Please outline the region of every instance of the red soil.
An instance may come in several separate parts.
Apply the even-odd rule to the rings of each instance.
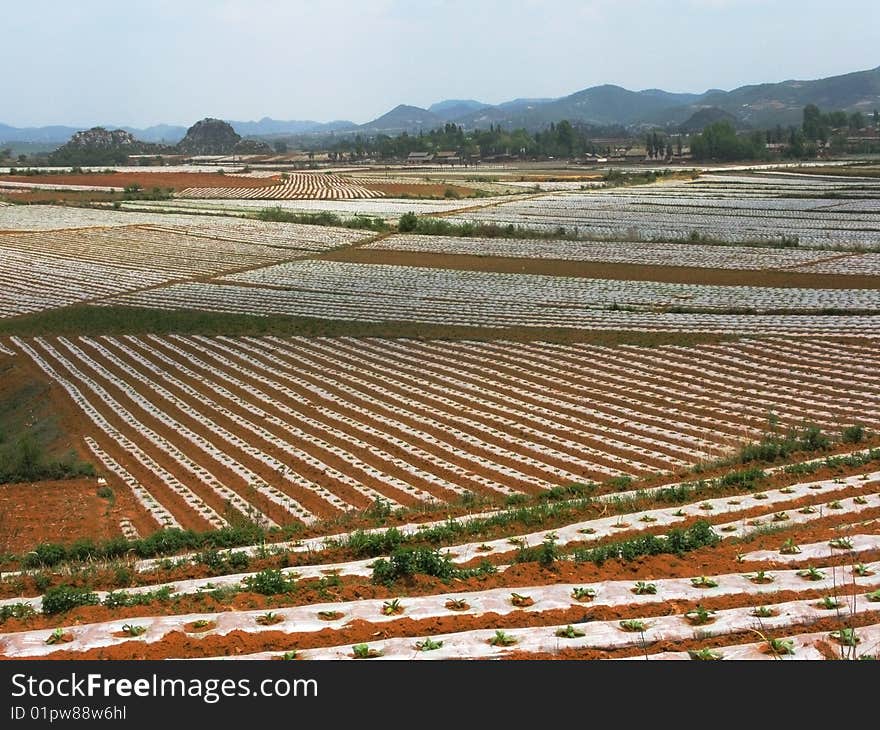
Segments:
[[[138,183],[146,192],[156,187],[164,189],[173,188],[177,191],[192,187],[224,188],[228,187],[255,188],[267,187],[281,182],[281,176],[270,178],[243,177],[208,173],[113,172],[58,175],[42,175],[28,176],[22,175],[0,176],[0,182],[12,182],[28,184],[72,185],[122,187]]]
[[[457,185],[448,184],[390,183],[368,183],[363,186],[369,189],[383,193],[389,197],[438,198],[467,198],[473,196],[477,193],[474,189]],[[353,178],[354,183],[358,183],[357,178]],[[447,193],[452,190],[452,194]]]

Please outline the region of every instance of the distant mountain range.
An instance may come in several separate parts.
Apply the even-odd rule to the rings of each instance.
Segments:
[[[595,86],[558,98],[516,99],[495,106],[474,100],[445,100],[433,104],[427,109],[401,104],[375,120],[360,125],[344,120],[323,123],[309,120],[281,121],[265,117],[256,122],[227,120],[242,137],[281,137],[294,135],[341,134],[397,134],[432,129],[451,122],[468,129],[499,125],[505,128],[523,127],[532,131],[562,120],[598,125],[622,125],[636,128],[657,126],[675,128],[683,124],[691,131],[705,120],[728,119],[741,128],[757,128],[801,123],[803,106],[812,103],[824,110],[860,111],[868,115],[880,107],[880,68],[814,80],[797,80],[745,86],[729,91],[711,89],[701,94],[667,92],[659,89],[633,91],[614,85]],[[0,142],[65,142],[80,129],[64,126],[17,128],[0,124]],[[162,124],[143,129],[120,127],[142,141],[175,144],[184,137],[187,127]],[[114,125],[100,125],[113,130]]]

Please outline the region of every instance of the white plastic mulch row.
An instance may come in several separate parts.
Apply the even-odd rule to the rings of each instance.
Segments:
[[[361,215],[382,217],[388,219],[396,219],[408,212],[419,214],[442,213],[465,208],[473,205],[473,201],[463,200],[432,200],[381,198],[354,200],[273,200],[268,203],[266,201],[238,199],[230,200],[189,200],[179,199],[158,202],[142,201],[123,203],[123,208],[134,206],[141,210],[193,211],[223,213],[252,213],[256,210],[268,207],[280,207],[285,210],[309,213],[329,212],[344,217]],[[485,205],[506,200],[510,197],[480,198],[479,205]]]
[[[560,327],[582,329],[655,331],[697,331],[743,334],[806,335],[877,335],[879,316],[871,314],[818,314],[822,309],[880,311],[880,294],[872,290],[841,290],[717,287],[647,282],[618,282],[538,275],[511,274],[348,263],[322,260],[291,262],[224,277],[214,282],[183,283],[115,297],[102,303],[169,309],[188,308],[269,316],[274,314],[372,322],[393,321],[484,327]],[[753,309],[755,314],[733,314],[722,311],[731,307]],[[695,307],[701,311],[681,313],[663,310],[678,307]],[[777,314],[760,313],[779,309],[799,313]]]
[[[607,469],[598,464],[521,437],[508,427],[504,431],[475,419],[494,420],[483,410],[473,409],[445,398],[432,398],[442,406],[437,407],[423,401],[427,397],[421,387],[409,385],[376,372],[368,375],[384,385],[377,385],[357,376],[360,371],[355,365],[342,365],[344,372],[340,373],[325,369],[314,358],[316,354],[301,340],[295,344],[275,338],[251,341],[258,347],[269,350],[273,354],[311,365],[323,371],[322,382],[362,400],[368,400],[380,408],[411,418],[444,434],[444,440],[453,439],[473,447],[466,452],[478,455],[488,452],[490,457],[479,457],[475,460],[508,476],[539,486],[551,486],[561,480],[582,480],[586,470],[618,476],[620,471]],[[542,476],[529,476],[529,469],[542,472]],[[560,464],[583,470],[579,473],[570,471]],[[504,461],[516,462],[516,466],[511,468],[504,465]],[[402,390],[409,395],[399,395],[391,388]],[[357,362],[356,356],[348,356],[348,360]],[[375,399],[370,393],[378,394],[382,399]],[[471,431],[479,432],[479,436],[471,435]],[[493,464],[492,458],[502,461]],[[320,352],[316,355],[324,358],[324,353]],[[318,343],[314,343],[316,349],[322,346]]]
[[[273,380],[249,368],[244,367],[216,352],[210,352],[210,357],[220,365],[222,369],[176,346],[170,337],[163,340],[154,336],[147,336],[151,341],[181,357],[190,365],[202,371],[196,372],[163,354],[160,350],[132,337],[126,338],[130,343],[143,349],[146,353],[189,377],[196,378],[215,393],[267,422],[301,436],[303,445],[323,446],[324,440],[299,429],[296,423],[347,444],[347,449],[329,445],[328,449],[338,457],[350,463],[360,465],[356,452],[368,454],[373,464],[378,460],[402,470],[418,482],[462,495],[470,490],[448,481],[378,447],[375,442],[369,444],[358,437],[358,433],[388,440],[389,435],[369,424],[363,424],[341,413],[320,405],[296,393],[277,379]],[[375,466],[364,466],[365,470],[372,470],[388,484],[411,492],[416,488],[389,474],[377,470]],[[290,407],[287,403],[307,406],[327,421],[318,420]],[[247,400],[236,395],[228,387],[245,392],[251,400]],[[247,361],[247,356],[227,349],[222,350]],[[270,408],[283,414],[283,419],[263,409]],[[259,382],[263,389],[252,386],[249,381]],[[405,442],[400,441],[396,446],[406,449]],[[246,378],[247,382],[236,377],[230,372]]]
[[[162,529],[171,528],[181,528],[180,523],[174,518],[173,514],[160,503],[153,494],[103,450],[93,438],[85,435],[84,439],[89,449],[103,465],[107,469],[121,479],[131,491],[135,498],[146,511],[152,516]]]
[[[808,382],[812,370],[778,368],[772,386],[765,389],[754,388],[755,380],[727,375],[725,366],[717,364],[710,346],[699,345],[687,348],[668,346],[653,348],[620,346],[613,348],[581,344],[523,343],[514,347],[506,343],[481,343],[457,342],[447,344],[446,352],[464,363],[478,363],[488,377],[504,382],[511,379],[509,371],[519,373],[529,381],[539,377],[566,393],[562,398],[574,402],[575,408],[584,408],[583,394],[600,401],[617,400],[633,404],[634,412],[625,414],[639,420],[649,420],[644,410],[662,408],[664,426],[673,426],[682,439],[693,438],[694,429],[706,440],[727,433],[726,443],[740,443],[765,432],[768,412],[773,412],[784,423],[799,424],[806,420],[837,430],[845,419],[854,422],[874,422],[877,418],[870,413],[880,407],[876,393],[866,392],[856,404],[846,391],[813,393]],[[743,352],[749,343],[739,343],[729,349],[737,356],[740,372],[763,360],[761,347]],[[825,409],[817,408],[816,403],[826,403]],[[523,364],[523,357],[528,357],[528,367]],[[839,368],[838,377],[848,368]]]
[[[634,188],[555,193],[536,200],[521,200],[455,215],[452,220],[518,225],[551,230],[561,226],[570,232],[647,239],[657,237],[686,238],[692,231],[729,242],[778,240],[783,236],[796,236],[802,246],[880,245],[880,211],[870,205],[859,206],[859,200],[849,208],[828,208],[827,194],[877,197],[880,191],[876,181],[855,180],[813,180],[808,182],[797,178],[771,179],[745,174],[738,179],[728,176],[706,177],[693,182],[678,181]],[[791,198],[791,192],[816,196],[808,199]]]
[[[389,402],[399,403],[404,407],[429,414],[426,424],[434,425],[459,439],[478,446],[481,442],[468,435],[464,429],[477,431],[485,444],[484,448],[499,456],[503,455],[558,478],[573,480],[583,479],[587,470],[607,476],[619,476],[622,472],[618,469],[610,468],[594,461],[581,458],[578,453],[589,453],[591,449],[575,442],[550,438],[547,434],[510,419],[494,417],[483,409],[476,409],[442,396],[426,394],[422,387],[386,377],[378,373],[370,376],[384,384],[403,391],[412,397],[400,396],[381,386],[372,385],[373,391],[386,397]],[[357,376],[359,357],[347,353],[343,350],[340,355],[350,360],[352,365],[340,364],[345,374],[331,381],[338,387],[344,381],[370,389],[370,383]],[[544,440],[555,441],[569,450],[563,452],[534,440],[535,435]],[[516,447],[508,454],[503,454],[492,444],[492,440],[501,440],[505,446]],[[505,430],[484,424],[482,419],[505,426]],[[279,348],[286,348],[288,343],[277,339],[272,341]],[[647,470],[646,465],[630,463],[626,465]],[[336,355],[339,350],[338,345],[330,351],[332,356]],[[514,434],[518,431],[532,438],[524,438]],[[578,473],[567,470],[574,468],[585,470]],[[308,357],[297,351],[297,358]],[[323,347],[319,344],[315,344],[317,350]],[[425,400],[440,404],[435,406]]]
[[[122,344],[116,344],[129,358],[142,365],[148,365],[147,369],[159,376],[208,408],[207,416],[156,382],[155,378],[145,375],[122,360],[98,342],[87,338],[80,338],[123,372],[127,378],[117,376],[102,367],[100,373],[118,387],[126,390],[126,382],[130,379],[143,384],[165,401],[163,408],[181,412],[218,437],[221,443],[230,443],[256,460],[277,472],[284,472],[286,479],[297,484],[308,481],[305,477],[295,472],[287,473],[290,466],[254,446],[250,438],[246,440],[230,432],[215,422],[215,414],[228,418],[237,426],[271,444],[278,449],[359,492],[372,501],[384,497],[379,492],[361,485],[359,481],[328,466],[319,460],[281,440],[262,427],[251,422],[194,389],[185,385]],[[323,489],[322,494],[331,499],[339,506],[347,506],[342,500]],[[386,497],[392,506],[401,506],[395,500]],[[87,357],[80,349],[76,354]]]
[[[712,649],[723,660],[759,660],[776,661],[824,660],[828,658],[815,645],[822,642],[834,647],[835,656],[842,660],[854,660],[864,658],[880,659],[880,623],[857,628],[855,634],[857,643],[855,647],[841,645],[837,637],[832,632],[822,633],[787,634],[781,637],[778,632],[769,638],[781,638],[792,643],[792,654],[767,652],[767,641],[744,644],[723,645]],[[651,661],[662,660],[690,660],[694,658],[687,652],[666,652],[653,653],[649,655]],[[629,660],[645,660],[645,655],[618,658]]]
[[[272,200],[299,199],[343,199],[376,198],[384,197],[384,193],[366,187],[349,178],[325,173],[287,173],[287,178],[278,184],[260,188],[248,187],[216,187],[202,188],[196,187],[184,189],[175,195],[179,198],[218,199],[268,199]]]
[[[840,252],[820,252],[805,250],[739,246],[727,246],[637,241],[614,241],[481,238],[414,235],[395,235],[363,246],[369,249],[556,260],[646,265],[712,268],[739,270],[771,270],[783,268],[800,271],[849,274],[880,273],[880,254],[848,254],[841,258]]]
[[[118,348],[130,358],[167,382],[215,411],[224,415],[244,429],[258,436],[291,457],[295,458],[349,486],[371,500],[383,499],[393,506],[401,506],[394,498],[362,484],[362,480],[373,480],[400,490],[419,500],[430,501],[434,496],[372,466],[346,451],[304,431],[287,421],[274,416],[240,398],[221,386],[212,386],[212,392],[222,396],[264,423],[270,423],[286,431],[295,439],[296,446],[276,436],[262,426],[240,416],[217,401],[202,394],[121,342],[106,337],[102,338]],[[311,444],[347,463],[356,472],[358,480],[327,465],[301,448],[306,444]],[[138,343],[151,356],[180,373],[201,381],[199,374],[142,343]],[[276,468],[287,470],[290,466],[280,463]],[[187,357],[188,363],[199,359]],[[343,434],[343,440],[347,440],[347,436]]]
[[[177,280],[266,265],[351,243],[364,235],[343,229],[227,219],[237,225],[211,223],[171,226],[168,220],[163,227],[121,225],[65,230],[20,232],[0,235],[0,316],[10,316],[95,299]]]
[[[364,385],[363,379],[351,375],[343,380],[321,376],[318,381],[343,393],[348,397],[343,398],[328,391],[323,387],[294,379],[288,374],[287,379],[331,402],[405,434],[407,438],[391,442],[400,446],[411,438],[416,439],[427,446],[419,447],[425,452],[451,454],[451,461],[463,460],[482,470],[492,472],[494,479],[456,466],[455,472],[462,473],[481,486],[505,494],[510,494],[517,490],[498,481],[501,476],[534,486],[543,487],[557,486],[566,479],[553,472],[554,481],[532,476],[493,457],[502,457],[530,466],[541,465],[534,458],[519,455],[515,452],[448,426],[407,407],[407,400],[386,389],[368,383],[364,392],[349,384]],[[214,341],[197,336],[192,339],[205,347],[217,346],[216,341],[227,342],[236,348],[282,368],[282,372],[290,369],[290,362],[278,358],[275,354],[285,354],[282,349],[266,340],[254,342],[245,337],[236,340],[220,337]],[[315,363],[299,352],[297,360],[307,367],[314,367]],[[425,426],[435,430],[442,436],[436,436],[426,431]],[[407,419],[417,423],[418,427],[407,425]],[[439,455],[429,460],[437,465]],[[438,463],[445,468],[450,459]],[[383,411],[392,413],[393,417],[383,416]],[[544,472],[552,472],[552,468],[545,465]],[[358,405],[357,401],[366,402],[368,407]],[[467,448],[457,446],[456,441],[463,443]],[[383,396],[377,398],[372,393]]]
[[[594,438],[619,449],[631,449],[646,458],[659,458],[673,465],[683,459],[690,462],[706,457],[710,451],[718,448],[717,433],[723,422],[713,419],[710,427],[677,420],[672,400],[666,400],[662,419],[629,408],[601,403],[609,391],[602,387],[602,380],[579,378],[572,366],[563,370],[544,363],[556,363],[552,358],[542,356],[542,347],[531,348],[524,343],[516,347],[503,343],[489,351],[489,357],[481,357],[488,343],[465,342],[445,343],[442,348],[430,343],[409,344],[405,353],[399,343],[387,342],[384,348],[394,350],[395,362],[413,362],[421,373],[451,386],[447,393],[467,392],[467,398],[476,398],[475,393],[491,394],[500,400],[504,395],[492,393],[501,386],[512,395],[504,400],[537,420],[540,414],[562,422],[565,433],[578,434],[581,429],[595,429]],[[352,347],[371,349],[372,343],[339,337],[336,342],[350,343]],[[524,377],[504,372],[497,367],[502,365]],[[604,408],[591,407],[593,398]],[[528,356],[528,367],[523,366],[523,355]],[[565,415],[565,411],[575,411],[579,416]],[[514,350],[518,351],[516,358],[507,358]],[[576,396],[569,392],[575,384],[577,388]],[[531,404],[530,399],[549,406]],[[452,375],[448,377],[438,375],[437,371]],[[515,410],[517,417],[522,418],[524,414]],[[662,427],[651,421],[662,421]]]
[[[284,263],[222,277],[224,281],[293,288],[311,292],[342,292],[359,295],[401,297],[417,301],[428,300],[441,309],[447,301],[474,306],[481,296],[485,299],[504,302],[514,316],[521,310],[514,305],[519,302],[524,314],[540,309],[598,309],[611,305],[640,308],[688,306],[707,310],[737,308],[809,310],[834,307],[841,309],[876,309],[880,303],[880,292],[869,289],[811,289],[712,285],[604,279],[441,269],[395,265],[364,264],[322,260]]]
[[[527,399],[534,395],[549,406],[562,405],[553,397],[557,394],[549,387],[539,395],[518,387],[524,382],[519,379],[514,386],[506,386],[512,395],[497,391],[500,381],[448,366],[449,350],[419,343],[407,345],[386,341],[381,349],[362,339],[338,338],[333,342],[342,355],[349,355],[354,362],[360,360],[352,351],[369,355],[369,360],[362,360],[377,370],[375,363],[391,365],[396,379],[407,378],[426,394],[435,390],[443,394],[444,400],[458,398],[480,406],[483,414],[490,410],[501,411],[506,416],[491,416],[493,420],[537,438],[554,441],[577,452],[582,451],[636,470],[653,469],[644,460],[659,460],[667,464],[683,466],[708,455],[707,451],[679,443],[674,446],[649,434],[653,429],[649,426],[643,429],[649,433],[638,434],[638,445],[615,437],[633,438],[632,434],[605,423],[598,427],[594,419],[586,420],[583,416],[594,416],[601,421],[603,416],[578,404],[579,419],[567,416],[559,410],[529,404]],[[634,452],[639,456],[623,456],[570,441],[569,436],[576,436],[600,442],[604,446]],[[424,356],[425,349],[444,358],[440,367]],[[715,444],[695,438],[696,446],[714,449]],[[681,433],[658,429],[661,433],[682,440]],[[461,405],[467,412],[474,413],[476,409]],[[541,430],[529,425],[530,421],[541,426]],[[652,450],[648,446],[660,447],[664,452]],[[670,450],[681,454],[684,458],[669,454]],[[487,400],[483,395],[490,395],[493,400]],[[430,374],[431,382],[423,377]]]
[[[134,442],[109,423],[78,387],[61,375],[34,349],[20,339],[13,337],[15,344],[32,359],[39,368],[61,386],[92,422],[114,443],[121,447],[140,464],[151,472],[160,483],[178,496],[203,519],[212,527],[219,528],[225,526],[228,522],[188,487],[163,468]],[[164,441],[156,434],[148,430],[102,390],[92,391],[117,415],[127,424],[134,427],[135,431],[151,444],[166,445]],[[207,472],[190,459],[175,449],[169,448],[168,452],[171,457],[177,459],[193,473],[202,476]],[[85,382],[84,385],[91,390],[91,383]]]
[[[778,571],[770,587],[756,584],[743,575],[731,574],[710,577],[719,584],[715,587],[697,587],[687,578],[659,579],[653,582],[657,593],[635,594],[633,581],[607,581],[600,584],[559,584],[518,587],[516,593],[531,597],[535,604],[521,609],[511,603],[511,591],[506,588],[472,592],[402,598],[403,617],[413,620],[447,617],[452,613],[445,605],[449,599],[464,598],[470,606],[461,615],[480,615],[489,613],[507,615],[520,611],[535,613],[581,605],[588,611],[587,606],[649,605],[676,600],[699,602],[708,598],[734,595],[754,597],[756,604],[770,603],[776,591],[825,590],[831,594],[842,583],[845,571],[842,567],[824,570],[824,577],[817,580],[806,580],[794,571]],[[381,611],[386,601],[379,599],[362,599],[348,602],[334,602],[278,609],[273,612],[284,618],[284,631],[300,633],[317,632],[327,628],[340,628],[357,619],[377,624],[389,624],[397,620],[398,615],[386,615]],[[255,623],[263,611],[232,611],[211,614],[195,614],[128,618],[123,622],[144,626],[147,630],[138,640],[150,643],[159,641],[171,631],[182,631],[185,624],[201,618],[217,623],[207,634],[224,635],[236,630],[252,633],[279,630],[279,625],[265,626]],[[46,644],[47,630],[37,630],[0,635],[0,654],[8,657],[43,656],[57,650],[59,646]],[[74,639],[61,648],[73,651],[82,651],[116,644],[124,641],[111,633],[120,629],[122,620],[73,626]],[[848,576],[846,582],[860,592],[874,590],[878,584],[877,572],[880,562],[868,565],[876,574],[870,577]],[[575,587],[591,587],[597,592],[588,605],[576,601],[571,595]],[[321,620],[318,611],[339,611],[343,616],[329,621]],[[692,636],[694,627],[688,627],[688,635]],[[863,598],[855,606],[862,606]]]
[[[212,491],[225,503],[229,503],[244,514],[252,514],[253,518],[269,526],[276,524],[257,510],[234,490],[222,482],[213,473],[190,457],[189,453],[208,458],[213,467],[221,465],[246,484],[247,488],[253,489],[294,516],[304,521],[314,521],[316,517],[292,497],[269,487],[260,476],[241,464],[214,443],[185,426],[135,391],[130,385],[116,378],[89,358],[79,349],[60,339],[77,361],[105,377],[109,383],[123,391],[136,406],[182,438],[186,452],[177,447],[138,420],[124,405],[112,397],[103,386],[80,370],[54,347],[39,337],[33,341],[42,348],[129,426],[138,440],[145,440],[164,454],[170,457]],[[238,444],[247,450],[252,448],[242,439],[238,439]]]
[[[817,619],[827,616],[829,611],[816,607],[816,601],[794,601],[774,605],[779,616],[757,619],[748,607],[716,611],[710,624],[695,627],[680,615],[656,617],[644,620],[645,632],[623,630],[618,621],[583,621],[569,625],[585,635],[571,638],[556,636],[557,631],[566,629],[567,625],[505,629],[504,633],[516,642],[508,646],[494,646],[488,642],[494,637],[494,631],[486,629],[431,635],[430,640],[443,643],[440,648],[422,651],[415,644],[423,642],[425,637],[393,638],[368,642],[369,649],[379,653],[373,660],[497,659],[513,653],[529,653],[554,654],[566,649],[611,651],[637,647],[646,652],[626,658],[635,660],[676,658],[692,659],[687,652],[655,651],[649,645],[653,642],[678,642],[749,631],[774,639],[794,639],[794,654],[778,655],[786,659],[824,659],[812,645],[819,640],[835,643],[829,632],[801,634],[799,630]],[[725,659],[743,659],[774,658],[763,652],[767,641],[742,645],[732,645],[715,649]],[[353,644],[298,650],[296,659],[353,659]],[[858,646],[852,656],[874,655],[880,647],[880,624],[857,629]],[[859,596],[845,611],[847,617],[870,615],[880,612],[880,606]],[[226,660],[254,660],[282,658],[284,651],[268,651],[253,654],[216,657]]]
[[[590,543],[614,536],[623,530],[630,533],[676,525],[696,515],[710,517],[720,513],[731,513],[763,507],[764,516],[714,524],[713,528],[720,537],[744,537],[764,526],[780,525],[777,515],[784,515],[783,527],[807,523],[835,513],[857,515],[862,511],[880,506],[880,494],[862,495],[862,503],[849,499],[844,502],[829,501],[815,505],[808,511],[778,511],[779,507],[822,490],[830,497],[836,491],[854,487],[876,487],[880,472],[837,480],[828,480],[798,484],[790,487],[734,498],[716,498],[678,508],[667,507],[581,521],[556,528],[492,540],[454,545],[441,550],[456,564],[463,564],[477,558],[506,554],[523,546],[537,546],[550,537],[560,549],[572,543]],[[845,549],[833,548],[827,543],[802,546],[802,553],[789,557],[778,551],[763,551],[761,560],[782,562],[791,557],[804,561],[842,554],[855,554],[876,549],[880,543],[875,535],[850,534],[852,546]],[[254,573],[241,573],[209,578],[193,579],[133,588],[129,592],[133,594],[144,593],[168,586],[178,595],[221,587],[240,587],[242,581]],[[332,573],[344,576],[371,576],[374,558],[339,563],[299,566],[282,570],[285,575],[298,578],[313,578]],[[297,554],[325,549],[342,536],[323,537],[274,546]],[[19,598],[0,600],[0,606],[24,602],[38,609],[42,606],[40,597],[23,600]],[[263,554],[263,546],[230,550],[253,556]],[[398,528],[405,534],[418,534],[420,525]],[[159,559],[141,562],[138,569],[157,566]],[[743,553],[740,560],[751,563],[759,559]],[[506,566],[499,565],[499,572],[506,570]],[[605,501],[611,501],[615,495],[609,495]],[[838,512],[830,506],[838,504]]]
[[[616,348],[575,344],[571,346],[548,344],[547,349],[554,351],[568,366],[573,358],[595,362],[596,377],[601,377],[599,366],[627,369],[631,373],[630,382],[631,387],[671,393],[687,393],[692,403],[717,402],[719,397],[724,398],[717,408],[727,407],[739,412],[742,419],[762,413],[766,431],[768,413],[772,412],[781,419],[793,423],[812,422],[835,430],[853,422],[874,421],[878,401],[875,392],[866,389],[861,402],[849,396],[851,391],[839,388],[823,389],[816,393],[810,382],[812,369],[795,371],[788,367],[777,367],[772,384],[762,387],[767,383],[757,376],[730,375],[738,369],[718,363],[714,350],[709,346],[698,345],[692,348],[660,346],[655,356],[650,349],[623,345]],[[751,355],[745,360],[741,349],[735,347],[730,350],[738,355],[739,373],[760,365],[760,356]],[[675,381],[673,386],[656,385],[652,380]]]

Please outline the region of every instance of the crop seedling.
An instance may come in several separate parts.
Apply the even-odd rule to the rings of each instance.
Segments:
[[[579,601],[591,601],[596,595],[595,589],[587,587],[575,587],[572,591],[572,597]]]
[[[684,614],[685,619],[692,624],[696,625],[700,625],[708,623],[714,620],[715,611],[707,609],[698,604],[696,608]]]
[[[842,509],[843,507],[840,501],[835,500],[829,503],[828,506],[829,509]]]
[[[288,661],[297,659],[298,653],[296,650],[291,650],[284,653],[281,657],[282,660],[286,660]]]
[[[191,625],[194,630],[201,630],[210,628],[213,624],[213,622],[209,620],[203,619],[199,619],[194,621]]]
[[[768,618],[776,615],[776,611],[766,606],[760,606],[752,609],[751,615],[761,618]]]
[[[764,500],[768,499],[768,496],[764,493],[757,493],[753,495],[754,499],[759,500]]]
[[[429,637],[422,641],[416,642],[415,648],[420,651],[430,651],[440,649],[443,645],[443,641],[434,641]]]
[[[363,643],[352,646],[353,656],[356,659],[367,659],[381,656],[381,652],[375,649],[370,648],[368,644]]]
[[[747,577],[752,582],[758,584],[764,584],[772,582],[776,579],[764,570],[760,570],[753,574]]]
[[[808,505],[800,509],[799,512],[803,514],[814,514],[818,511],[813,507]]]
[[[863,563],[858,563],[853,567],[852,572],[856,575],[860,577],[864,577],[869,576],[874,574],[874,571],[869,568]]]
[[[840,608],[842,604],[836,599],[830,596],[825,596],[818,602],[817,607],[830,610],[833,609]]]
[[[643,632],[647,629],[647,625],[644,621],[635,619],[628,619],[619,621],[620,628],[629,632]]]
[[[651,516],[646,514],[646,515],[641,516],[640,521],[648,523],[651,522],[656,522],[657,518]]]
[[[470,607],[467,601],[463,599],[450,599],[445,602],[445,607],[450,610],[460,611],[464,610],[468,610]]]
[[[830,632],[830,637],[844,646],[854,647],[860,642],[860,638],[857,637],[855,629],[846,627]]]
[[[518,640],[501,630],[496,630],[495,635],[488,640],[488,643],[493,646],[510,646],[516,644]]]
[[[840,538],[835,538],[830,541],[829,542],[830,547],[837,549],[845,549],[850,550],[854,547],[851,539],[847,537],[838,537]]]
[[[768,647],[771,652],[776,655],[795,655],[794,641],[790,639],[771,638],[768,642]]]
[[[328,621],[335,620],[342,617],[344,614],[339,611],[327,610],[323,610],[318,612],[318,617],[322,620]]]
[[[775,513],[772,520],[776,522],[785,521],[791,518],[789,516],[785,511]]]
[[[705,588],[713,588],[719,585],[717,581],[711,578],[704,576],[699,576],[701,577],[691,579],[691,583],[694,587]]]
[[[529,596],[522,595],[514,592],[515,593],[511,593],[511,602],[514,606],[521,607],[527,607],[533,605],[534,603],[533,599]]]
[[[711,503],[707,502],[705,502],[700,505],[701,510],[710,511],[714,509],[714,507]]]
[[[784,494],[789,494],[794,493],[794,489],[790,487],[786,487],[779,490],[779,491]]]
[[[596,530],[593,528],[588,527],[586,528],[582,528],[578,530],[579,533],[584,534],[595,534]]]
[[[695,650],[689,650],[688,653],[692,660],[723,660],[723,653],[707,648],[703,649]]]
[[[814,581],[823,579],[825,575],[822,571],[810,565],[808,568],[798,571],[797,575],[805,579]]]
[[[585,636],[585,632],[575,628],[571,625],[569,625],[564,628],[560,628],[555,631],[555,636],[561,638],[577,638]]]
[[[860,505],[864,505],[868,503],[868,501],[865,497],[861,496],[856,496],[858,497],[853,498],[853,503]]]
[[[476,548],[477,551],[484,552],[488,552],[493,550],[493,548],[485,543],[480,545]]]
[[[678,509],[677,511],[673,513],[673,516],[682,517],[688,516],[687,515],[687,513],[682,509]]]
[[[616,529],[625,529],[629,527],[630,523],[626,522],[620,518],[611,526]]]
[[[256,622],[260,625],[267,626],[282,622],[284,620],[281,616],[274,612],[270,611],[257,617]]]
[[[866,595],[867,599],[872,602],[880,602],[880,589],[879,589],[867,594]]]
[[[140,625],[124,624],[122,627],[122,632],[129,636],[134,637],[140,636],[146,632],[146,628]]]
[[[382,614],[387,616],[396,615],[403,612],[403,608],[400,603],[399,599],[392,599],[394,600],[384,602],[381,610]]]
[[[727,525],[719,529],[723,532],[735,532],[738,528],[734,525]]]
[[[657,590],[656,584],[642,581],[638,581],[632,589],[631,588],[632,592],[638,595],[649,594],[656,594]]]
[[[801,548],[794,542],[793,538],[789,538],[784,542],[780,548],[779,552],[782,554],[797,554],[801,552]]]
[[[53,631],[46,640],[45,643],[51,645],[67,642],[72,640],[72,636],[59,627],[53,630]]]

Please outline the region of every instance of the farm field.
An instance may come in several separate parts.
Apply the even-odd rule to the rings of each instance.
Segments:
[[[372,250],[500,257],[628,264],[647,266],[664,266],[740,270],[779,270],[852,275],[863,274],[880,275],[880,253],[862,253],[820,252],[790,248],[776,248],[737,246],[710,246],[697,244],[630,241],[525,240],[519,239],[397,235],[361,247]]]
[[[159,225],[130,225],[138,221],[150,220],[150,216],[91,211],[69,214],[66,209],[29,206],[8,208],[14,214],[0,221],[0,227],[7,225],[27,229],[34,223],[49,225],[54,211],[62,212],[53,225],[77,226],[58,230],[25,230],[0,234],[0,318],[87,301],[122,292],[229,271],[240,270],[295,258],[346,244],[363,237],[350,230],[234,219],[204,219],[181,216],[151,216]],[[28,216],[15,215],[21,210],[28,211]]]
[[[836,248],[875,247],[880,245],[880,211],[876,206],[880,188],[880,181],[844,180],[792,175],[778,176],[755,173],[751,175],[704,174],[695,181],[669,181],[637,189],[617,188],[587,192],[556,193],[449,216],[450,221],[518,225],[541,230],[551,230],[561,227],[573,233],[598,237],[620,237],[626,240],[661,239],[700,241],[700,237],[731,243],[746,242],[765,243],[782,242],[784,237],[806,248]]]
[[[9,204],[0,214],[0,473],[47,465],[3,432],[48,410],[57,421],[48,435],[90,467],[64,476],[0,484],[0,658],[448,659],[467,658],[816,660],[880,656],[880,248],[880,187],[871,179],[755,169],[705,173],[694,179],[583,189],[589,180],[564,180],[553,190],[535,192],[532,179],[497,181],[522,192],[466,201],[354,196],[383,184],[378,173],[291,174],[285,181],[225,174],[226,188],[194,184],[169,201],[130,200],[111,209]],[[257,221],[259,211],[276,207],[291,214],[331,212],[324,225]],[[407,213],[452,224],[433,235],[399,232],[395,224]],[[361,229],[341,227],[357,214],[380,218],[384,225]],[[455,235],[457,224],[495,224],[489,234]],[[472,184],[458,170],[447,179]]]

